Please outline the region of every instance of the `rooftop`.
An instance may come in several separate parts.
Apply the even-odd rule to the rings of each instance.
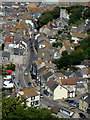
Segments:
[[[52,79],[48,81],[47,81],[46,85],[53,91],[58,85],[58,83]]]
[[[31,97],[39,95],[37,91],[33,88],[23,91],[25,96],[30,97]]]
[[[46,79],[53,75],[50,71],[45,74],[44,75],[44,79],[48,80]]]
[[[65,79],[61,79],[61,84],[64,85],[76,85],[76,78],[72,77],[72,78]]]
[[[83,95],[80,99],[90,104],[90,93],[87,93]]]

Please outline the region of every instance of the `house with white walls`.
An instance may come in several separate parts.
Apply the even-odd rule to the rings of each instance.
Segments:
[[[35,107],[39,106],[40,104],[40,96],[39,92],[37,92],[34,88],[30,88],[30,89],[19,91],[17,94],[17,98],[19,95],[21,99],[22,98],[27,101],[26,103],[28,107],[34,106]]]

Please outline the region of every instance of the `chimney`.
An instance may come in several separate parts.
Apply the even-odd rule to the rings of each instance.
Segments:
[[[55,24],[55,20],[53,20],[52,24]]]
[[[48,23],[48,27],[50,27],[51,23],[49,21]]]
[[[20,41],[19,43],[19,56],[20,54]]]

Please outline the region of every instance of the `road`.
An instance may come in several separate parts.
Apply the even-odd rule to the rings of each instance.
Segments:
[[[60,103],[57,101],[52,100],[45,95],[43,93],[43,98],[41,98],[41,103],[43,103],[47,105],[48,106],[55,106],[60,107],[65,105],[65,103]],[[67,104],[66,106],[68,107]]]
[[[34,34],[33,36],[29,42],[28,49],[29,57],[28,61],[25,71],[23,69],[22,67],[24,66],[18,66],[17,74],[18,72],[19,74],[18,73],[19,77],[18,75],[19,80],[18,83],[19,81],[19,86],[23,87],[21,88],[28,87],[28,82],[32,81],[31,80],[30,75],[29,76],[30,72],[31,66],[35,56],[36,56],[33,45],[34,39]],[[65,103],[61,101],[62,102],[54,101],[52,100],[45,95],[42,95],[45,97],[41,98],[41,103],[45,104],[47,106],[55,106],[59,107],[64,106],[68,107],[71,105],[65,104]],[[26,70],[28,73],[28,75],[24,75],[24,73]],[[79,110],[77,109],[74,111],[79,112]],[[33,87],[36,89],[36,87],[32,86]]]

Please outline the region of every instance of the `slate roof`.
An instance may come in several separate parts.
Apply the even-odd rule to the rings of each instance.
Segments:
[[[86,65],[90,66],[90,60],[85,60],[81,62],[82,65]]]
[[[76,85],[76,78],[72,77],[72,78],[65,79],[61,79],[61,84],[64,85]]]
[[[73,74],[73,72],[69,72],[65,74],[65,75],[69,77],[69,76]]]
[[[41,73],[45,71],[46,70],[46,66],[41,67],[43,68],[38,69],[38,73]]]
[[[26,40],[23,36],[22,39],[26,44],[28,44],[28,40]]]
[[[2,57],[10,58],[10,52],[2,52]]]
[[[50,60],[52,55],[52,59],[53,57],[54,52],[49,50],[48,48],[41,48],[43,49],[39,49],[38,52],[38,58],[42,58],[46,61]],[[48,53],[48,54],[47,55],[47,53]]]
[[[88,103],[89,105],[90,103],[90,93],[87,93],[83,95],[80,99]]]
[[[76,88],[84,88],[86,87],[82,84],[84,83],[77,83],[77,84]]]
[[[43,76],[45,80],[48,80],[46,79],[53,75],[50,71],[48,72],[44,75]]]
[[[66,51],[69,53],[73,52],[74,50],[71,49],[70,46],[66,45],[65,48],[66,46]]]
[[[88,37],[88,35],[82,33],[76,32],[72,34],[72,36],[80,38],[83,38],[81,39]]]
[[[68,24],[69,23],[69,19],[65,18],[63,18],[61,19],[65,21],[63,22],[66,22]]]
[[[75,73],[75,77],[82,77],[82,75],[80,71],[76,71]]]
[[[58,83],[52,79],[52,80],[47,81],[46,85],[53,91],[54,91],[54,90],[58,85]]]
[[[86,68],[81,68],[82,75],[83,74],[90,74],[90,70]]]
[[[53,77],[48,80],[50,81],[51,80],[55,80],[55,78]]]

